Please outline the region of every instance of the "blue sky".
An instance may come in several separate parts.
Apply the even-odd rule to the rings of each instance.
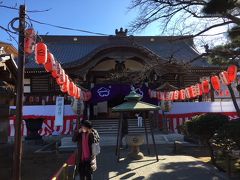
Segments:
[[[131,0],[65,0],[3,0],[3,4],[6,5],[13,6],[17,3],[17,7],[25,2],[28,10],[42,10],[51,8],[51,10],[47,12],[39,13],[28,13],[29,17],[43,22],[64,26],[81,29],[108,34],[114,34],[115,29],[120,27],[127,28],[129,24],[137,15],[137,10],[133,11],[133,10],[129,12],[127,8],[130,4]],[[60,29],[34,23],[34,27],[38,32],[39,34],[60,35],[90,35],[83,33],[72,31]],[[7,27],[8,22],[13,18],[18,16],[18,12],[15,10],[0,8],[0,17],[2,17],[0,23],[1,26]],[[153,25],[142,32],[136,35],[159,35],[160,33],[157,27]],[[0,30],[0,41],[10,42],[9,37],[4,31]]]

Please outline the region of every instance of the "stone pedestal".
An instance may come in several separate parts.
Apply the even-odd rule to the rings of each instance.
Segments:
[[[144,135],[140,134],[136,134],[134,135],[127,135],[126,137],[126,141],[129,146],[131,146],[131,152],[128,154],[128,158],[132,159],[137,160],[143,159],[144,156],[142,152],[140,152],[140,147],[138,147],[144,143]]]

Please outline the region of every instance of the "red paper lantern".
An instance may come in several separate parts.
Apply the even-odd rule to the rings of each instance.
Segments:
[[[71,81],[69,84],[69,89],[68,93],[70,96],[74,97],[75,93],[75,84]]]
[[[202,88],[201,83],[200,85],[199,83],[195,85],[195,90],[196,96],[201,96],[202,94]]]
[[[27,55],[31,54],[34,50],[35,45],[36,41],[36,33],[33,28],[28,28],[30,29],[26,29],[25,32],[24,47],[24,51]]]
[[[195,98],[197,96],[196,89],[194,85],[190,86],[190,93],[192,98]]]
[[[191,97],[189,89],[189,87],[185,88],[185,97],[188,99],[192,98]]]
[[[64,93],[68,92],[69,84],[69,80],[68,75],[65,74],[65,81],[63,85],[61,87],[61,91]]]
[[[181,100],[185,100],[185,90],[183,89],[182,88],[179,92],[179,99]]]
[[[226,96],[229,96],[230,94],[229,90],[226,90],[225,93]]]
[[[61,70],[61,67],[60,62],[59,64],[56,60],[52,70],[52,75],[54,78],[58,78]]]
[[[220,91],[221,86],[220,81],[218,76],[212,76],[211,79],[211,83],[213,87],[216,91]]]
[[[219,76],[221,80],[224,85],[229,85],[230,84],[229,80],[228,73],[227,71],[224,71],[220,73]]]
[[[172,101],[173,101],[174,97],[174,91],[170,91],[169,94],[169,100]]]
[[[40,42],[41,43],[37,43],[36,46],[35,51],[35,55],[36,63],[39,64],[45,64],[47,61],[47,47],[44,43]]]
[[[210,89],[210,85],[208,80],[204,80],[202,83],[202,90],[204,94],[205,94],[209,93]]]
[[[59,77],[55,79],[57,80],[56,81],[58,85],[63,85],[65,81],[65,71],[61,68],[59,72]]]
[[[165,94],[165,92],[160,92],[160,99],[164,101],[166,99]]]
[[[78,86],[77,88],[77,93],[76,98],[79,99],[80,99],[81,95],[81,90]]]
[[[178,100],[179,96],[179,92],[180,91],[176,90],[174,92],[174,100]]]
[[[163,100],[169,101],[170,99],[170,92],[165,92],[165,99]]]
[[[74,84],[74,95],[75,99],[77,96],[77,91],[78,87]]]
[[[228,74],[228,79],[229,83],[231,83],[235,81],[237,74],[237,66],[235,65],[230,65],[227,70]]]
[[[52,72],[53,68],[55,64],[55,60],[54,57],[52,53],[48,52],[47,57],[47,61],[44,65],[46,71],[48,72]]]

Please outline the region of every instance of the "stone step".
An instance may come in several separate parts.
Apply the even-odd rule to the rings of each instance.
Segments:
[[[98,134],[105,135],[103,134],[110,135],[116,135],[118,131],[118,126],[119,122],[118,119],[107,119],[105,120],[92,120],[93,127],[100,133]],[[143,123],[143,127],[138,127],[137,124],[137,119],[129,119],[128,122],[128,129],[129,133],[144,133],[145,131],[144,125]],[[150,124],[147,120],[146,124],[148,132],[149,130],[150,132]]]
[[[156,144],[173,144],[175,140],[176,141],[180,141],[183,142],[183,136],[179,134],[155,134],[155,140]],[[72,141],[72,137],[63,137],[61,140],[61,145],[59,148],[60,151],[73,151],[75,148],[76,150],[76,143],[73,143]],[[115,146],[116,144],[117,139],[117,135],[112,135],[112,134],[110,135],[102,135],[100,138],[100,146]],[[148,135],[149,143],[150,144],[152,144],[152,138],[150,134]],[[146,143],[146,137],[144,143],[145,145]],[[124,139],[123,142],[124,144]]]

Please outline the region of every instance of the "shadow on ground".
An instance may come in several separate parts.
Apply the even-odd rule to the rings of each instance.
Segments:
[[[102,153],[98,158],[98,170],[94,173],[94,178],[98,180],[108,180],[106,179],[115,180],[123,179],[136,180],[141,180],[145,179],[156,180],[194,180],[222,180],[225,176],[221,174],[216,170],[208,165],[201,162],[190,156],[179,155],[175,155],[172,153],[173,147],[172,145],[158,145],[158,148],[160,161],[157,163],[154,154],[147,156],[142,160],[137,161],[133,161],[125,158],[128,152],[127,150],[121,151],[121,160],[119,164],[114,153],[115,151],[114,147],[103,147]],[[146,147],[142,148],[145,155],[147,155]]]

